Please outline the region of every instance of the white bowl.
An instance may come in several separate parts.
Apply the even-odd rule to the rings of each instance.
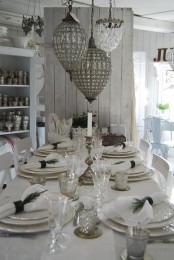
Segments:
[[[29,37],[12,37],[11,41],[12,40],[13,47],[20,48],[27,48],[28,43],[30,39]]]

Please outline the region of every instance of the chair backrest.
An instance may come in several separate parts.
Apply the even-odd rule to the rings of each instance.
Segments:
[[[13,154],[10,152],[6,152],[8,153],[1,154],[0,157],[0,191],[1,193],[3,189],[3,185],[5,184],[9,184],[7,183],[11,182],[12,178],[11,173],[11,167],[13,164]]]
[[[170,171],[170,166],[168,161],[162,157],[156,154],[153,154],[152,160],[152,164],[151,165],[154,170],[156,170],[157,179],[156,179],[161,189],[166,192],[169,198],[171,197],[172,190],[173,184],[173,180],[172,171]]]
[[[21,165],[23,165],[31,156],[31,152],[32,144],[31,137],[27,137],[23,139],[17,139],[14,144],[14,163],[16,171],[17,173],[17,171]]]
[[[151,146],[150,142],[147,141],[143,139],[140,139],[139,148],[142,154],[142,159],[146,161],[147,163],[150,159],[151,161]]]

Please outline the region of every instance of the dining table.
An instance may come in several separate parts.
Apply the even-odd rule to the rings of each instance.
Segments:
[[[102,235],[96,238],[88,239],[81,238],[75,235],[74,231],[76,227],[73,226],[73,218],[63,228],[64,232],[70,234],[70,238],[68,242],[66,242],[66,249],[63,251],[56,254],[49,254],[47,245],[49,236],[49,230],[43,231],[41,232],[37,230],[33,232],[12,233],[6,236],[3,236],[0,230],[0,260],[57,260],[55,259],[64,260],[74,259],[93,260],[117,260],[121,259],[121,254],[126,248],[126,243],[125,234],[122,225],[119,230],[119,225],[117,226],[113,222],[108,223],[104,221],[100,221],[97,226],[102,230]],[[108,201],[115,199],[121,196],[145,196],[160,191],[159,185],[152,176],[146,179],[139,181],[132,181],[128,183],[130,190],[126,191],[119,191],[110,189],[114,182],[111,179],[108,186]],[[15,178],[0,195],[1,202],[10,199],[14,201],[19,200],[24,191],[31,185],[28,178],[18,175]],[[146,250],[154,260],[174,260],[173,249],[174,244],[170,243],[164,243],[157,239],[152,243],[148,243]],[[77,192],[79,196],[79,202],[82,195],[87,194],[94,194],[94,189],[93,185],[82,185],[78,187]],[[47,179],[45,185],[47,190],[52,191],[60,191],[59,187],[58,178]],[[30,159],[31,162],[36,161],[43,160],[43,158],[35,154]],[[120,161],[120,158],[105,158],[104,160],[115,162]],[[128,158],[124,158],[124,160],[132,160],[139,157],[139,153],[134,157]],[[170,236],[173,232],[174,237],[174,225],[171,225],[170,230]],[[158,238],[164,235],[159,233]],[[77,202],[72,202],[73,206]]]

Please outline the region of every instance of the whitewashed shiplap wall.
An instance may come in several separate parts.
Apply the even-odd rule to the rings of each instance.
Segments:
[[[132,96],[134,95],[133,88],[133,64],[132,60],[133,38],[133,14],[131,9],[119,9],[113,8],[113,16],[124,20],[125,24],[125,29],[122,41],[116,50],[113,51],[112,56],[112,76],[103,92],[99,96],[97,101],[95,101],[91,104],[86,101],[84,97],[70,80],[68,75],[65,72],[55,55],[52,47],[45,48],[46,62],[45,88],[46,102],[46,122],[48,122],[49,114],[52,113],[56,113],[60,119],[72,117],[76,113],[80,114],[83,112],[88,110],[93,112],[97,111],[97,122],[99,126],[109,126],[113,123],[122,124],[127,124],[127,129],[131,129],[133,124],[131,112],[132,110]],[[63,8],[45,8],[45,42],[48,47],[51,43],[54,30],[57,25],[61,23],[67,9]],[[73,8],[73,12],[75,13],[89,37],[90,35],[90,22],[91,8]],[[108,8],[95,8],[94,13],[94,21],[100,18],[108,17]],[[130,138],[131,130],[128,133],[128,138]],[[46,127],[46,133],[48,130],[48,124]],[[95,29],[94,31],[94,39],[95,37]]]

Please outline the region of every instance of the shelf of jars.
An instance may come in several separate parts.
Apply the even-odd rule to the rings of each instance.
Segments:
[[[11,132],[4,131],[0,131],[0,135],[6,135],[15,134],[26,133],[30,131],[28,130],[19,130],[17,131],[9,131]]]
[[[23,109],[24,108],[25,109],[31,107],[29,106],[0,106],[0,110],[13,109]]]
[[[7,84],[0,84],[0,87],[16,87],[14,88],[18,87],[25,88],[26,87],[27,88],[31,85],[21,85]]]

